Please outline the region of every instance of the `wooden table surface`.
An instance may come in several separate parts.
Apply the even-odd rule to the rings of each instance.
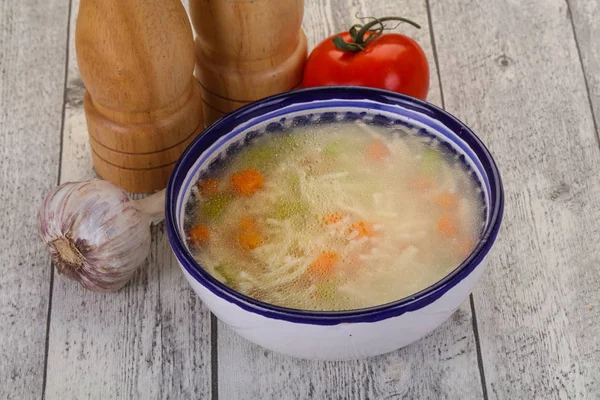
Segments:
[[[445,324],[423,340],[386,356],[351,362],[312,362],[281,356],[247,342],[211,316],[187,284],[170,251],[163,225],[155,227],[151,256],[129,285],[115,294],[94,294],[57,275],[36,232],[36,213],[42,197],[58,183],[94,177],[82,105],[84,89],[75,61],[74,30],[79,0],[0,0],[0,303],[0,399],[218,399],[600,399],[600,207],[600,152],[597,123],[600,115],[600,0],[306,0],[304,24],[311,49],[318,40],[352,25],[355,14],[380,16],[400,14],[422,24],[421,31],[405,25],[396,30],[414,36],[425,49],[431,65],[430,101],[444,107],[471,126],[490,148],[501,169],[507,194],[504,225],[484,277],[469,300]]]

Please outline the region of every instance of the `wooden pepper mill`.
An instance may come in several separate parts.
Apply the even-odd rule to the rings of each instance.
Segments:
[[[199,83],[193,76],[195,57],[193,35],[187,14],[180,0],[81,0],[76,29],[76,49],[79,68],[87,91],[83,99],[94,165],[99,175],[131,192],[148,193],[165,187],[170,173],[181,153],[204,127]]]
[[[209,123],[243,105],[270,95],[294,89],[300,86],[307,53],[306,38],[301,28],[305,0],[190,0],[190,14],[197,35],[196,42],[197,63],[195,73],[201,84],[205,121]]]

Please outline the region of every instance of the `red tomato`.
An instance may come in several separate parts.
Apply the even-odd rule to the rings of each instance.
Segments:
[[[365,86],[390,90],[425,100],[427,96],[429,85],[429,69],[426,57],[418,43],[409,37],[399,34],[387,33],[365,44],[364,49],[355,53],[338,49],[332,40],[336,35],[331,36],[317,45],[308,58],[304,72],[303,87],[338,85]],[[344,41],[351,42],[350,32],[339,33]]]

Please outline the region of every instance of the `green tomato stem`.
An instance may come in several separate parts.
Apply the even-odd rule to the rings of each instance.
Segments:
[[[387,29],[383,22],[390,21],[396,21],[408,23],[420,30],[420,25],[411,20],[401,17],[389,16],[391,17],[373,18],[373,20],[363,25],[359,24],[354,24],[349,31],[351,41],[347,42],[340,35],[336,35],[332,40],[335,46],[340,50],[355,53],[362,51],[368,43],[382,35],[383,31]],[[372,29],[372,28],[379,24],[379,28]]]

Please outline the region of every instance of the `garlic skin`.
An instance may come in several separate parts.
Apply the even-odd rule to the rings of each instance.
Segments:
[[[49,249],[54,264],[58,273],[80,282],[85,288],[95,291],[104,292],[115,291],[123,287],[131,278],[137,268],[146,258],[150,252],[151,238],[150,224],[162,220],[164,205],[164,191],[139,201],[132,200],[122,188],[104,180],[94,179],[90,181],[66,183],[57,187],[46,196],[39,210],[38,217],[38,228],[42,239]]]

